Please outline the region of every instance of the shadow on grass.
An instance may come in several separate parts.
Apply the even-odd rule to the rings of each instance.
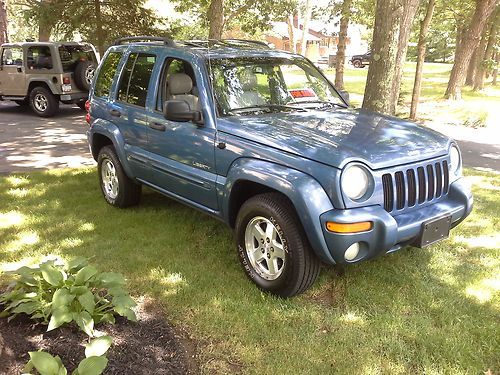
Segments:
[[[104,203],[99,190],[94,169],[0,177],[0,257],[3,267],[16,267],[23,261],[29,261],[50,253],[66,257],[80,255],[92,258],[99,269],[125,273],[131,292],[136,295],[148,295],[165,305],[169,318],[188,329],[200,341],[202,369],[209,372],[235,372],[356,373],[381,372],[391,373],[432,372],[474,373],[499,368],[498,357],[499,338],[495,333],[498,316],[498,301],[488,282],[498,271],[498,255],[491,248],[471,248],[454,238],[426,249],[405,249],[395,254],[346,268],[343,275],[332,269],[324,270],[317,284],[303,296],[287,300],[282,300],[259,292],[244,276],[238,261],[230,229],[218,221],[145,188],[141,205],[127,210],[116,209]],[[487,216],[475,216],[453,232],[461,236],[481,235],[488,226],[480,223],[494,213],[499,200],[481,192],[476,208]],[[476,289],[492,296],[480,299],[471,291]],[[484,258],[492,259],[490,265],[483,262]],[[466,224],[477,233],[469,233]]]

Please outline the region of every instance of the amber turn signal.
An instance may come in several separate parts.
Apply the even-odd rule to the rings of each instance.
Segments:
[[[367,221],[369,222],[347,223],[326,222],[326,226],[327,230],[331,232],[342,233],[356,233],[371,230],[373,226],[373,222]]]

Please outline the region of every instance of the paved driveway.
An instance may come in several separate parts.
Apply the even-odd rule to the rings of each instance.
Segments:
[[[88,149],[85,133],[87,126],[84,119],[84,112],[76,106],[66,105],[61,105],[60,112],[56,117],[45,119],[36,116],[27,108],[22,108],[11,102],[0,102],[0,173],[31,171],[32,170],[87,166],[95,164]]]
[[[88,149],[85,133],[87,126],[84,119],[84,113],[77,106],[61,105],[61,111],[55,118],[43,119],[32,114],[30,110],[9,102],[0,102],[0,173],[19,172],[40,169],[46,169],[95,165]],[[435,129],[457,140],[462,152],[465,166],[486,170],[500,172],[500,132],[492,129],[474,129],[456,126],[440,126]]]

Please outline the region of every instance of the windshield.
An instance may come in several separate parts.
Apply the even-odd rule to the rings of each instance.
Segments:
[[[296,57],[285,58],[263,57],[255,57],[251,58],[219,58],[210,60],[214,93],[220,116],[231,116],[254,112],[295,111],[302,111],[312,108],[332,108],[339,105],[346,106],[342,100],[330,84],[316,68],[305,59]]]
[[[81,61],[89,61],[98,62],[94,54],[92,47],[85,45],[63,45],[59,47],[59,53],[64,72],[71,72],[75,70],[77,64]]]

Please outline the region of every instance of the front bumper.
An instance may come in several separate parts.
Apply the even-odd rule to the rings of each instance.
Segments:
[[[322,214],[320,218],[324,236],[330,253],[336,263],[354,263],[398,250],[403,246],[415,243],[420,239],[424,222],[444,216],[451,215],[452,228],[458,224],[469,215],[472,209],[473,201],[470,185],[462,178],[453,183],[450,187],[448,195],[439,201],[408,212],[392,216],[380,206],[373,206],[343,210],[333,210]],[[326,229],[326,222],[347,223],[363,222],[370,221],[374,224],[371,230],[359,233],[332,233]],[[344,254],[347,248],[356,242],[360,243],[360,250],[358,256],[351,261],[345,261]]]

